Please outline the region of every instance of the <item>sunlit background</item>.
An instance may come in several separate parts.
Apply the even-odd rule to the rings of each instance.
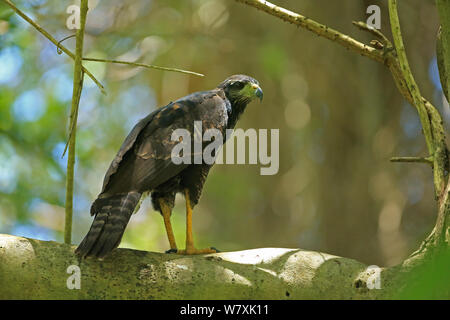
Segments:
[[[250,105],[238,124],[242,128],[280,129],[280,170],[275,176],[261,176],[259,165],[217,165],[211,170],[200,203],[194,210],[194,232],[198,247],[213,246],[225,251],[262,247],[290,247],[321,251],[356,259],[369,264],[389,266],[400,262],[412,252],[432,229],[436,215],[431,169],[426,164],[395,164],[388,161],[392,156],[426,156],[425,144],[416,112],[400,95],[388,70],[382,65],[348,51],[340,46],[254,9],[230,0],[164,0],[91,1],[87,20],[84,56],[117,59],[187,69],[205,74],[205,78],[162,71],[92,62],[83,63],[106,87],[106,97],[87,76],[81,100],[77,138],[73,234],[73,243],[78,244],[91,224],[90,205],[100,191],[104,174],[126,135],[137,121],[155,109],[189,93],[213,88],[230,74],[245,73],[258,79],[264,91],[264,102]],[[72,59],[56,53],[56,47],[4,5],[0,3],[0,232],[46,240],[63,241],[66,161],[62,156],[67,137],[72,88]],[[422,92],[440,110],[448,129],[449,107],[443,99],[436,63],[435,46],[438,19],[433,0],[407,0],[399,4],[403,34],[412,69]],[[373,1],[273,0],[278,4],[296,11],[367,43],[372,37],[353,27],[350,21],[367,19],[366,9]],[[147,199],[130,222],[120,247],[164,252],[168,247],[162,219]],[[78,1],[44,0],[22,1],[14,0],[15,4],[59,40],[75,32],[66,28],[67,7]],[[183,199],[179,196],[173,216],[173,224],[179,247],[184,247],[185,220]],[[386,1],[381,5],[382,31],[390,36]],[[74,51],[74,38],[64,41],[64,45]]]

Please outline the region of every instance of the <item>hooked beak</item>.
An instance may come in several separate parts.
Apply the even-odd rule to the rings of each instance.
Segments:
[[[255,92],[255,96],[260,99],[261,102],[263,99],[263,92],[262,90],[258,85],[254,84],[251,86],[256,90]]]

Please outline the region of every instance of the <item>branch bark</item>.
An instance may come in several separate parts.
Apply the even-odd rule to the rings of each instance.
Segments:
[[[199,73],[191,71],[175,68],[169,67],[165,67],[159,66],[140,63],[124,61],[112,59],[101,59],[95,58],[83,57],[83,60],[87,61],[100,62],[118,64],[129,65],[139,67],[144,67],[144,68],[160,70],[165,71],[169,71],[187,74],[193,75],[201,77],[204,77],[204,74]]]
[[[72,101],[70,115],[68,146],[69,150],[67,164],[66,190],[65,213],[65,217],[64,240],[66,244],[70,244],[71,242],[72,221],[73,209],[73,196],[74,174],[75,157],[76,135],[76,131],[79,105],[83,84],[84,73],[82,63],[83,49],[84,33],[87,13],[88,11],[88,0],[81,0],[80,15],[80,29],[77,30],[76,37],[76,49],[74,63],[74,73]]]
[[[395,47],[403,78],[410,93],[415,106],[419,115],[429,153],[432,155],[434,154],[434,144],[431,129],[430,121],[418,86],[412,74],[406,54],[406,53],[401,32],[400,23],[397,10],[397,0],[389,0],[389,12],[392,34],[394,39]]]
[[[436,4],[438,9],[440,20],[442,25],[440,29],[437,44],[437,56],[439,68],[440,77],[443,90],[448,101],[450,102],[450,95],[449,97],[450,89],[450,0],[436,0]]]
[[[69,245],[0,234],[0,299],[258,299],[374,299],[395,295],[402,286],[403,281],[401,275],[407,268],[378,268],[370,267],[354,260],[322,253],[297,249],[267,248],[203,255],[187,256],[139,251],[128,249],[117,249],[103,261],[86,259],[80,262],[73,252],[75,247]],[[66,273],[70,265],[80,266],[80,289],[68,289],[67,282],[71,274]],[[377,274],[380,275],[380,289],[376,289]]]

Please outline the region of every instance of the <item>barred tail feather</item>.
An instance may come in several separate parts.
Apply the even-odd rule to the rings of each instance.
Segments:
[[[107,198],[97,199],[94,203],[91,209],[95,217],[90,229],[85,237],[75,251],[76,254],[82,257],[93,256],[93,257],[102,258],[104,257],[119,245],[128,222],[141,196],[140,192],[131,192],[124,194],[120,194]]]

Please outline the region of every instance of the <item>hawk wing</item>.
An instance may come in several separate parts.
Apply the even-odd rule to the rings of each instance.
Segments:
[[[185,129],[189,131],[192,139],[194,132],[194,121],[202,121],[203,130],[214,128],[225,131],[228,119],[229,102],[221,89],[216,89],[211,91],[194,93],[169,104],[155,111],[140,121],[130,132],[110,166],[104,178],[103,189],[99,197],[103,198],[118,193],[133,191],[141,192],[153,189],[176,175],[190,165],[186,164],[175,165],[171,159],[172,148],[180,141],[172,141],[171,137],[174,130],[179,129]]]

